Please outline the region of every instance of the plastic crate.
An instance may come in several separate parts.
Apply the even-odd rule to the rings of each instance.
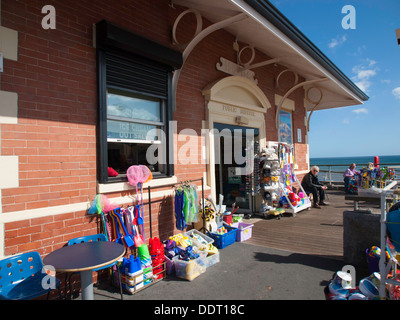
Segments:
[[[210,235],[214,240],[214,244],[218,249],[222,249],[232,244],[236,241],[236,237],[237,229],[229,226],[225,226],[225,228],[229,231],[226,233],[221,235],[219,234],[214,233],[210,233]]]
[[[206,245],[214,242],[214,239],[206,235],[195,229],[188,230],[190,231],[185,232],[185,235],[189,237],[192,241],[195,246],[200,247],[202,243],[200,242],[204,242]],[[197,235],[202,238],[202,241],[199,241],[193,237],[194,234]]]
[[[237,228],[236,241],[240,242],[245,241],[251,238],[252,236],[252,228],[254,225],[241,222],[239,222]]]
[[[200,252],[200,257],[196,259],[188,261],[181,260],[177,257],[174,257],[173,260],[175,268],[176,276],[183,279],[191,281],[196,278],[201,274],[205,272],[206,272],[205,260],[207,253],[203,252]]]
[[[172,274],[175,270],[174,263],[172,259],[170,259],[166,256],[165,255],[166,269],[166,274],[168,275]]]
[[[134,294],[162,280],[166,277],[166,260],[160,265],[152,267],[152,272],[155,276],[150,279],[148,279],[149,283],[145,284],[145,280],[143,274],[143,269],[135,273],[127,273],[129,274],[122,273],[121,275],[122,283],[122,287],[126,292],[130,294]],[[115,272],[114,273],[113,282],[115,286],[119,287],[119,282]],[[161,267],[161,270],[158,269]]]
[[[220,253],[218,252],[216,253],[211,255],[209,254],[205,259],[205,264],[206,268],[207,268],[215,264],[220,262]]]

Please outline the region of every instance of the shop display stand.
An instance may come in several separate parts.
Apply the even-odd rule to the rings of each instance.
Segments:
[[[285,197],[290,207],[291,208],[285,208],[285,212],[291,213],[294,216],[299,212],[311,207],[311,202],[303,188],[301,184],[293,172],[293,174],[295,180],[298,184],[301,190],[305,195],[305,203],[299,206],[293,206],[287,194],[285,185],[280,181],[279,182],[279,187],[281,195]],[[292,187],[292,182],[291,185]]]
[[[269,142],[268,145],[269,148],[273,147],[278,149],[278,159],[280,166],[280,173],[278,183],[276,190],[278,190],[280,196],[285,197],[289,207],[285,208],[285,212],[290,213],[294,216],[299,212],[311,207],[311,202],[298,179],[294,172],[294,160],[293,147],[284,143],[276,142]],[[290,200],[286,187],[288,186],[292,189],[294,183],[297,183],[300,189],[305,196],[304,201],[301,205],[293,206]],[[292,179],[286,177],[286,171],[291,171],[287,173],[292,177]],[[292,150],[289,152],[281,151],[285,149]],[[273,160],[266,160],[269,161],[275,161]]]
[[[396,184],[397,186],[397,181],[394,181],[382,189],[380,201],[381,209],[381,229],[380,240],[381,252],[382,252],[380,256],[379,267],[381,278],[379,290],[379,294],[381,299],[386,299],[386,284],[390,284],[400,286],[400,281],[393,279],[388,278],[388,274],[392,266],[394,270],[394,275],[396,275],[397,267],[398,262],[395,257],[391,257],[386,266],[386,255],[382,253],[384,253],[386,248],[387,240],[387,233],[386,220],[387,216],[386,199],[387,195],[393,195],[395,192],[395,190],[391,190]]]

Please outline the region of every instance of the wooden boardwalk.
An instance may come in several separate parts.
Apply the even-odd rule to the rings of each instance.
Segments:
[[[329,206],[324,206],[320,209],[316,209],[312,208],[298,213],[294,217],[289,215],[280,219],[258,219],[250,220],[254,225],[252,232],[252,238],[246,241],[245,243],[298,253],[322,256],[338,260],[343,260],[343,211],[353,211],[353,202],[345,200],[343,191],[333,190],[328,190],[328,198]],[[368,204],[364,205],[371,208],[375,205]]]

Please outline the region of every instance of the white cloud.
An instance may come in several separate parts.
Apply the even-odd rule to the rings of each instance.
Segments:
[[[357,78],[361,80],[365,80],[370,78],[371,77],[376,75],[376,71],[374,70],[358,70],[357,73]]]
[[[400,100],[400,87],[398,87],[392,90],[392,94],[398,99]]]
[[[360,108],[358,109],[352,110],[353,113],[360,114],[365,113],[363,114],[368,114],[368,110],[365,108]]]
[[[364,65],[358,65],[353,67],[352,71],[356,74],[352,79],[359,88],[363,91],[367,92],[372,84],[373,83],[369,80],[377,74],[378,68],[374,67],[375,68],[371,68],[376,64],[376,61],[367,58],[366,60],[366,64]]]
[[[367,58],[366,59],[367,63],[368,61],[368,66],[370,67],[376,64],[377,62],[374,60]]]
[[[330,47],[331,49],[336,47],[337,46],[342,45],[345,41],[346,43],[347,38],[344,34],[342,37],[339,37],[339,36],[333,39],[331,39],[331,41],[328,45],[329,49]]]
[[[349,118],[344,118],[342,122],[344,124],[350,124],[350,122]]]
[[[369,87],[371,86],[371,82],[364,80],[366,81],[362,81],[356,82],[355,83],[362,91],[367,92],[368,92]]]
[[[381,83],[388,84],[392,83],[391,82],[391,80],[389,79],[383,79],[382,78]]]

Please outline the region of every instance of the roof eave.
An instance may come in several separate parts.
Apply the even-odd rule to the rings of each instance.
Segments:
[[[357,86],[322,52],[292,23],[274,6],[269,1],[263,0],[243,0],[267,20],[277,28],[311,57],[331,74],[341,83],[360,99],[365,102],[370,98]]]

